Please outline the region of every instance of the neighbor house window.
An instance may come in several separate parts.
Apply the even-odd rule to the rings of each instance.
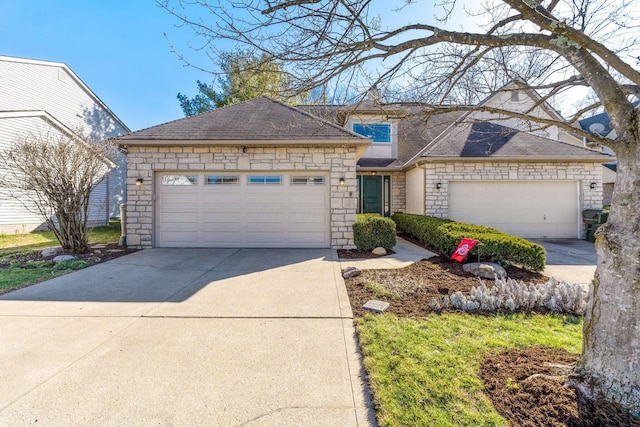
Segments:
[[[296,185],[323,185],[325,182],[325,176],[291,176],[291,184]]]
[[[282,184],[282,180],[283,180],[282,176],[274,176],[266,175],[268,176],[258,175],[248,175],[248,184]]]
[[[368,124],[353,123],[353,131],[372,140],[373,142],[386,143],[391,143],[391,124],[376,123]]]
[[[161,185],[166,186],[184,186],[197,185],[197,175],[187,175],[177,174],[175,175],[162,175],[161,181]]]
[[[237,184],[239,183],[239,176],[235,175],[230,176],[228,175],[215,175],[211,176],[206,176],[205,184],[212,185]]]

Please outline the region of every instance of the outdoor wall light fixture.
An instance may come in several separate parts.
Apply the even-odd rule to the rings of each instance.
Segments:
[[[436,185],[436,189],[440,190],[442,186],[442,183],[440,182],[439,181]]]
[[[372,175],[375,176],[377,175],[377,171],[372,171]]]
[[[245,146],[242,147],[242,152],[245,153],[247,152],[247,147]]]
[[[590,185],[590,189],[593,189],[591,190],[595,189],[597,184],[595,183],[597,182],[591,182]]]
[[[343,177],[339,179],[339,185],[343,186],[344,184],[345,186],[345,178]]]
[[[138,186],[139,187],[143,185],[144,179],[141,177],[140,177],[136,179],[136,186]]]

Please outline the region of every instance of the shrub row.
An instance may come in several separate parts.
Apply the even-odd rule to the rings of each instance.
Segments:
[[[480,242],[471,252],[469,257],[476,257],[480,254],[481,259],[487,259],[504,265],[511,264],[516,264],[533,271],[543,271],[546,262],[544,248],[540,245],[533,243],[521,238],[510,235],[493,228],[451,221],[451,220],[419,215],[396,213],[392,217],[399,229],[409,234],[427,246],[431,247],[445,255],[449,255],[453,253],[462,238],[476,239]]]
[[[358,215],[356,221],[353,225],[354,238],[354,242],[358,250],[371,250],[377,247],[383,247],[389,251],[396,243],[396,225],[394,221],[389,218],[382,217],[377,215],[363,214],[365,215]]]

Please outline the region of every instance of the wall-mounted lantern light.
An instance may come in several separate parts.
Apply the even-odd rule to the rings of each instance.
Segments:
[[[377,174],[377,171],[372,171],[371,175],[372,174],[374,176],[378,175]]]
[[[592,190],[596,188],[597,185],[596,182],[591,182],[590,185],[590,189],[592,189]]]
[[[442,183],[440,182],[439,181],[436,185],[436,189],[440,190],[442,186]]]
[[[245,146],[242,147],[242,152],[245,153],[247,152],[247,147]]]
[[[343,177],[339,179],[339,185],[341,186],[345,185],[345,178]]]
[[[140,177],[136,179],[136,186],[141,187],[143,185],[144,179],[141,177]]]

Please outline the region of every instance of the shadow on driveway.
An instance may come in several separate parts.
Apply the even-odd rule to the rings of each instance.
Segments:
[[[247,276],[244,281],[257,286],[269,285],[271,280],[287,280],[287,274],[305,272],[304,276],[313,279],[314,274],[326,274],[327,261],[336,261],[335,251],[327,249],[148,249],[15,291],[0,295],[0,300],[29,301],[110,302],[137,303],[181,302],[187,300],[210,283],[243,276]],[[256,274],[261,272],[269,274]]]

